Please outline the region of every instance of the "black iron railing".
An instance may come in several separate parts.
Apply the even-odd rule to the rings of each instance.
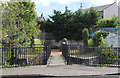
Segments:
[[[48,59],[51,52],[51,50],[50,46],[45,46],[41,47],[18,47],[4,48],[0,48],[1,52],[2,60],[1,67],[9,67],[24,66],[37,65],[41,65],[46,64]]]
[[[69,45],[62,45],[62,54],[66,60],[68,66],[70,63],[70,56],[69,51],[70,53],[69,49]]]
[[[97,47],[86,47],[76,46],[72,46],[66,47],[69,49],[64,48],[67,46],[63,46],[62,51],[63,51],[63,55],[65,58],[68,57],[70,57],[65,60],[69,60],[68,59],[70,60],[66,62],[68,62],[72,64],[72,63],[77,64],[89,65],[94,66],[119,66],[120,60],[120,47],[115,47],[117,48],[111,47],[103,47],[105,48],[101,47],[103,48]],[[69,51],[64,51],[67,50]],[[67,54],[68,53],[70,54]]]

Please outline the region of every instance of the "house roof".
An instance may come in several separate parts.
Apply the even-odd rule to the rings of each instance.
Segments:
[[[100,6],[94,7],[94,9],[96,9],[98,11],[102,11],[115,3],[115,2],[111,4],[108,4]],[[90,10],[90,8],[86,8],[88,9],[82,9],[83,14],[86,10]]]

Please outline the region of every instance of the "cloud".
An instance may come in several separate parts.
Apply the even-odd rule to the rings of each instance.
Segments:
[[[36,4],[41,3],[42,3],[43,6],[47,4],[49,4],[49,6],[52,2],[62,4],[68,4],[72,2],[81,2],[81,0],[35,0],[35,2]]]
[[[73,2],[79,2],[77,3],[85,2],[89,2],[93,4],[104,4],[102,5],[107,4],[109,4],[114,2],[115,0],[111,0],[107,1],[109,0],[35,0],[35,3],[38,4],[38,3],[42,3],[43,6],[47,6],[51,4],[52,2],[62,4],[66,4],[67,5]],[[120,1],[120,0],[117,0],[116,1],[118,1],[116,2]]]
[[[51,4],[47,2],[48,3],[44,3],[43,6],[49,6]]]

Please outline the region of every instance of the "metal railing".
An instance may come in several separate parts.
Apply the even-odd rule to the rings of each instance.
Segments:
[[[68,66],[70,63],[70,58],[69,49],[69,45],[62,45],[62,54],[66,60]]]
[[[70,57],[65,60],[70,60],[66,62],[69,62],[71,64],[80,64],[94,66],[114,66],[112,67],[117,66],[115,67],[119,66],[120,60],[120,47],[114,47],[116,48],[112,47],[103,47],[105,48],[97,47],[88,47],[74,46],[75,47],[71,46],[67,47],[69,49],[66,49],[67,50],[69,51],[66,51],[65,52],[65,46],[63,46],[62,50],[64,54],[63,55],[66,59],[66,57]]]
[[[4,67],[11,67],[26,66],[37,65],[41,65],[46,64],[48,59],[51,52],[51,50],[50,46],[45,46],[41,47],[18,47],[4,48],[0,48],[1,52],[2,50],[1,54],[2,58],[2,62],[1,66]]]

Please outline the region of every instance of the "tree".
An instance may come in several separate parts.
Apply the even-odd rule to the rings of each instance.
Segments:
[[[65,12],[63,13],[60,11],[58,11],[54,10],[53,13],[55,13],[51,16],[48,16],[51,18],[47,20],[41,27],[41,28],[45,29],[45,31],[49,33],[53,33],[56,39],[59,40],[63,40],[61,39],[66,38],[70,40],[82,40],[82,32],[84,28],[88,28],[89,29],[93,27],[96,23],[97,22],[99,17],[99,13],[93,8],[90,9],[90,11],[86,11],[84,14],[79,8],[77,11],[73,12],[72,13],[69,9],[68,11],[68,7],[65,7]]]
[[[3,8],[2,15],[2,20],[3,26],[2,26],[4,31],[4,33],[5,31],[8,36],[8,39],[5,41],[5,39],[3,40],[4,42],[9,41],[10,42],[12,43],[11,47],[18,45],[21,46],[25,46],[26,43],[31,41],[31,39],[33,39],[38,33],[38,31],[36,25],[37,25],[35,21],[36,18],[35,3],[31,2],[6,2],[4,5],[4,3],[2,4]]]
[[[98,21],[96,26],[94,27],[98,27],[102,28],[106,27],[110,27],[117,28],[115,27],[119,26],[120,22],[119,24],[118,17],[114,15],[112,18],[100,19],[102,20]]]
[[[71,33],[71,27],[70,29],[71,25],[70,26],[71,22],[69,21],[71,21],[72,13],[71,11],[67,9],[67,8],[66,6],[65,11],[63,14],[61,11],[57,11],[55,9],[53,13],[55,14],[51,16],[48,16],[51,18],[46,20],[48,21],[44,21],[46,22],[42,25],[41,26],[42,29],[46,29],[44,30],[49,33],[53,33],[56,38],[56,40],[60,40],[64,38],[65,37],[70,38],[71,36],[70,31]]]
[[[83,18],[84,16],[84,27],[89,28],[87,29],[93,28],[94,24],[95,26],[98,20],[99,20],[99,16],[100,16],[98,11],[92,7],[91,7],[89,11],[87,9],[85,12]]]
[[[4,45],[8,47],[12,47],[27,46],[25,45],[29,42],[31,42],[32,45],[34,43],[33,39],[34,41],[34,36],[35,38],[38,33],[37,26],[35,25],[37,25],[35,21],[36,18],[35,3],[31,2],[5,2],[7,3],[2,3],[2,29],[4,34],[5,35],[1,37],[4,37],[2,41],[5,42],[2,44],[6,44]],[[15,57],[14,55],[14,48],[12,48],[11,51],[11,60],[12,60],[10,64],[13,65],[14,63],[13,59],[17,58],[17,54]],[[7,45],[10,44],[12,45]]]
[[[88,47],[88,43],[89,33],[87,28],[84,28],[82,35],[83,33],[83,42],[86,47]]]

